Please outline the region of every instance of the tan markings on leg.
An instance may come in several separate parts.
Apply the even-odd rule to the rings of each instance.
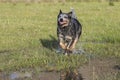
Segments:
[[[62,37],[64,35],[58,35],[60,36],[59,39],[59,44],[62,49],[66,49],[66,46]]]
[[[66,40],[67,39],[71,41],[68,43],[66,43],[66,46],[69,51],[69,49],[72,41],[72,37],[70,36],[65,36]]]
[[[66,49],[66,47],[64,43],[60,42],[60,44],[59,44],[62,49]]]
[[[74,49],[76,44],[78,40],[78,38],[76,38],[72,44],[69,49],[71,51]]]
[[[65,43],[66,48],[68,44],[69,43]]]

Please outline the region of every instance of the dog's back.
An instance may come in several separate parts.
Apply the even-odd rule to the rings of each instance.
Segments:
[[[77,19],[75,12],[73,8],[71,8],[72,16],[72,21],[76,26],[77,30],[79,30],[78,32],[79,38],[82,32],[82,26],[78,20]]]
[[[80,23],[77,19],[73,18],[72,17],[70,23],[69,27],[71,28],[67,35],[69,35],[73,37],[74,40],[74,37],[78,36],[78,38],[79,38],[82,32],[82,27]]]

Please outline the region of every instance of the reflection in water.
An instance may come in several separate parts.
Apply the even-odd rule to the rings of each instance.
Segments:
[[[10,80],[13,80],[21,78],[32,78],[32,73],[26,72],[25,73],[21,72],[13,72],[10,76]]]

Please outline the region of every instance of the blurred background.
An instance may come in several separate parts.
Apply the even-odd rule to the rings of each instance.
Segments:
[[[37,3],[44,2],[64,2],[62,3],[69,2],[107,2],[105,1],[112,2],[119,2],[120,0],[0,0],[0,2],[11,2],[15,3],[20,2],[24,2],[28,3],[33,2]]]

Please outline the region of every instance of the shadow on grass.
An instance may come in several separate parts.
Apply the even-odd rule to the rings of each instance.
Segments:
[[[56,38],[51,35],[48,36],[52,39],[39,39],[39,40],[43,47],[47,48],[51,50],[56,49],[58,44],[57,45],[57,40],[55,39]]]
[[[0,54],[6,53],[10,53],[14,51],[15,51],[17,50],[6,49],[4,50],[0,50]]]
[[[1,50],[0,53],[5,53],[12,52],[10,50]]]

